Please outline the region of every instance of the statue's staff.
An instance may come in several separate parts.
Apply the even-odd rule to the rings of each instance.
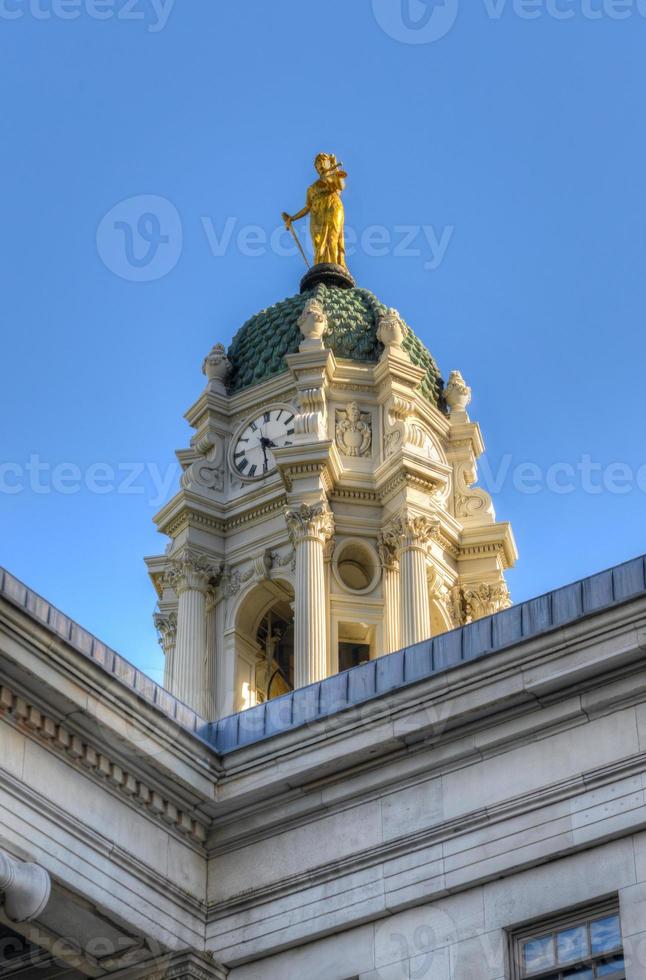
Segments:
[[[283,211],[282,218],[286,227],[293,237],[302,256],[308,269],[311,267],[305,252],[295,231],[293,225],[290,215]]]

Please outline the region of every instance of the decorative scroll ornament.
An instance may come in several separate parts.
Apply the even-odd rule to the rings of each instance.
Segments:
[[[299,508],[285,510],[285,516],[291,541],[294,547],[309,538],[315,538],[323,544],[334,534],[334,520],[333,515],[327,504],[323,502],[314,506],[303,503]]]
[[[475,586],[468,586],[463,589],[463,594],[466,616],[464,620],[468,623],[496,613],[508,608],[512,605],[508,587],[504,582],[494,584],[485,583]]]
[[[408,420],[415,416],[415,406],[412,401],[396,394],[387,401],[385,413],[384,450],[385,458],[389,458],[406,443],[407,439]]]
[[[495,520],[495,511],[491,496],[481,488],[471,489],[477,478],[476,466],[474,460],[467,460],[455,465],[455,511],[456,517],[466,520],[473,518],[478,518],[480,522],[489,522]]]
[[[294,419],[294,427],[296,436],[312,436],[319,441],[327,438],[327,402],[324,384],[314,386],[300,388],[298,394],[299,410]]]
[[[167,573],[167,580],[179,595],[189,589],[206,593],[213,578],[217,576],[218,569],[207,556],[195,552],[187,547],[172,557]]]
[[[179,454],[180,461],[185,468],[180,481],[182,488],[207,497],[213,497],[214,493],[224,491],[224,444],[223,439],[213,427],[209,425],[204,432],[197,436],[192,444],[191,449]]]
[[[342,454],[349,457],[362,457],[370,454],[372,443],[372,417],[370,412],[363,412],[355,400],[347,404],[345,410],[338,410],[336,414],[336,446]]]
[[[323,338],[327,331],[328,327],[328,323],[326,314],[322,305],[318,300],[312,298],[306,304],[297,322],[297,324],[304,339],[300,349],[317,348],[323,348]]]
[[[213,447],[210,451],[190,464],[183,474],[180,481],[182,488],[205,495],[215,492],[222,492],[224,488],[224,468],[219,462],[218,458],[220,454],[218,449]]]
[[[453,413],[464,413],[471,400],[472,392],[471,388],[467,385],[459,371],[452,371],[444,393],[446,401]]]

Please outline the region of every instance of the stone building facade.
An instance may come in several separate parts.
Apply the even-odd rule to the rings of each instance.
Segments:
[[[21,980],[114,977],[120,980],[303,980],[512,980],[600,976],[641,980],[646,974],[646,583],[644,558],[209,724],[5,571],[0,578],[0,886],[0,948],[4,974]]]
[[[169,546],[146,562],[159,599],[154,619],[166,657],[165,685],[160,686],[5,570],[0,572],[0,973],[16,980],[305,980],[644,980],[646,968],[646,559],[633,561],[520,605],[511,605],[504,574],[517,558],[510,526],[496,521],[489,496],[475,486],[482,436],[468,416],[469,388],[456,371],[444,386],[432,357],[397,314],[368,293],[319,270],[305,280],[300,294],[256,315],[240,330],[228,352],[216,345],[204,362],[207,386],[186,416],[196,435],[178,455],[184,471],[179,492],[155,519]]]

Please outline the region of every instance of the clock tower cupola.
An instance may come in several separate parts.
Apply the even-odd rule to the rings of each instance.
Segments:
[[[477,486],[477,459],[484,449],[479,426],[468,417],[471,390],[456,370],[445,385],[433,357],[398,312],[356,284],[345,266],[340,195],[346,175],[333,156],[317,156],[318,180],[301,214],[284,216],[288,227],[312,210],[312,239],[318,262],[304,275],[299,293],[252,316],[237,333],[228,349],[217,343],[203,362],[207,385],[186,416],[194,431],[189,448],[177,452],[183,471],[179,491],[155,518],[158,529],[170,539],[165,554],[146,559],[159,598],[155,621],[165,655],[165,686],[209,721],[279,695],[501,610],[511,603],[503,574],[518,558],[510,524],[497,522],[490,496]]]

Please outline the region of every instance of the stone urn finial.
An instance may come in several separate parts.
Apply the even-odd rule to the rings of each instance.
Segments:
[[[458,413],[464,413],[471,400],[472,392],[471,388],[465,382],[460,372],[455,370],[451,372],[444,394],[446,401],[453,414]]]
[[[208,379],[208,387],[213,390],[222,393],[226,393],[225,381],[231,366],[223,344],[217,342],[211,350],[203,362],[202,370]]]
[[[391,308],[387,312],[380,315],[378,319],[377,339],[383,344],[386,351],[393,349],[401,349],[405,333],[405,329],[400,316],[397,310]]]
[[[327,316],[321,303],[313,297],[306,304],[297,322],[299,328],[304,340],[300,345],[300,349],[323,348],[323,338],[328,326]]]

